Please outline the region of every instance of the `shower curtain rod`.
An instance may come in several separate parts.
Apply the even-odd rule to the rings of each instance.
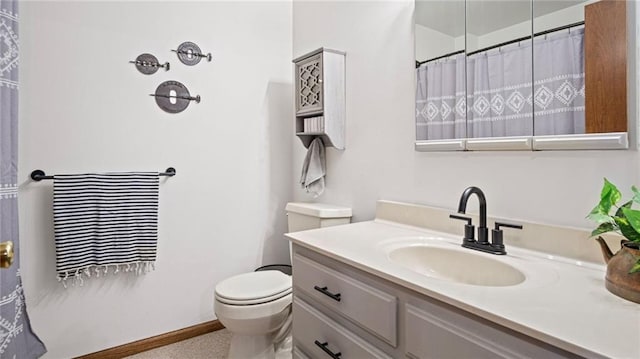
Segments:
[[[422,64],[438,60],[444,58],[456,55],[465,53],[465,50],[461,50],[443,55],[430,59],[421,62],[417,61],[416,62],[416,68],[417,68]]]
[[[467,56],[490,50],[511,44],[531,39],[531,36],[526,36],[501,43],[467,53]],[[584,20],[579,22],[577,22],[546,30],[540,32],[534,33],[533,38],[562,30],[569,29],[575,27],[584,25],[585,24]],[[451,56],[463,53],[465,52],[465,50],[462,50],[447,54],[423,61],[416,61],[416,68],[423,64]]]
[[[32,180],[36,181],[47,180],[51,180],[55,177],[51,175],[47,176],[44,171],[38,169],[31,172],[30,177]],[[157,174],[160,176],[166,176],[170,177],[175,176],[176,172],[175,168],[171,167],[169,167],[164,172]]]

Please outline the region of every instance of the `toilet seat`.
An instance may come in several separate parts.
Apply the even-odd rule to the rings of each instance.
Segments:
[[[245,306],[248,305],[254,305],[266,303],[279,299],[292,293],[292,289],[290,287],[289,289],[279,293],[267,297],[261,298],[257,298],[249,300],[235,300],[228,298],[222,296],[217,293],[215,295],[216,300],[224,304]]]
[[[292,290],[292,284],[291,277],[279,271],[258,271],[237,275],[229,278],[219,283],[215,288],[215,299],[224,304],[241,306],[254,305],[271,302],[291,294]]]

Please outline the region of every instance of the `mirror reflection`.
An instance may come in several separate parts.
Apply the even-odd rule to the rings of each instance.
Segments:
[[[534,91],[535,117],[534,121],[535,135],[585,134],[585,95],[584,22],[584,1],[548,0],[535,0],[534,5]]]
[[[417,0],[415,8],[416,27],[415,25],[417,68],[416,72],[417,80],[416,105],[416,135],[418,140],[424,140],[458,138],[466,138],[465,59],[465,0],[423,1]]]
[[[467,98],[468,108],[467,112],[468,138],[516,136],[530,136],[533,132],[532,81],[531,10],[531,0],[512,0],[510,1],[468,1],[466,6],[467,30],[466,36],[467,40]]]
[[[624,134],[627,130],[626,80],[627,72],[626,2],[614,0],[513,0],[504,1],[484,0],[423,1],[416,0],[416,128],[417,140],[464,139],[495,137],[541,136],[578,135],[616,132]]]
[[[534,0],[533,5],[534,16],[533,25],[535,34],[534,47],[534,81],[535,105],[534,124],[536,136],[553,135],[627,132],[626,79],[626,1],[597,0]]]

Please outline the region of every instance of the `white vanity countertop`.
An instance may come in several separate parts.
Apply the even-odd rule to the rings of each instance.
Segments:
[[[407,237],[443,237],[445,242],[458,247],[462,239],[455,240],[453,235],[381,220],[370,221],[287,234],[293,243],[310,249],[417,292],[442,301],[509,328],[571,352],[587,357],[640,358],[640,305],[620,298],[608,292],[604,286],[605,266],[581,263],[507,245],[507,256],[497,256],[475,251],[512,265],[522,271],[527,278],[522,284],[503,287],[489,287],[455,283],[422,275],[389,260],[386,253],[381,247],[388,239]]]

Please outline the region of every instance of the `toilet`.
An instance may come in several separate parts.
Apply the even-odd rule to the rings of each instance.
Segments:
[[[215,288],[214,311],[218,319],[232,334],[228,358],[233,359],[278,359],[291,358],[291,323],[292,283],[291,276],[275,270],[266,270],[235,275],[218,283]],[[286,205],[289,232],[294,232],[350,223],[352,214],[351,208],[319,203],[292,203]],[[291,256],[291,243],[289,249]]]

